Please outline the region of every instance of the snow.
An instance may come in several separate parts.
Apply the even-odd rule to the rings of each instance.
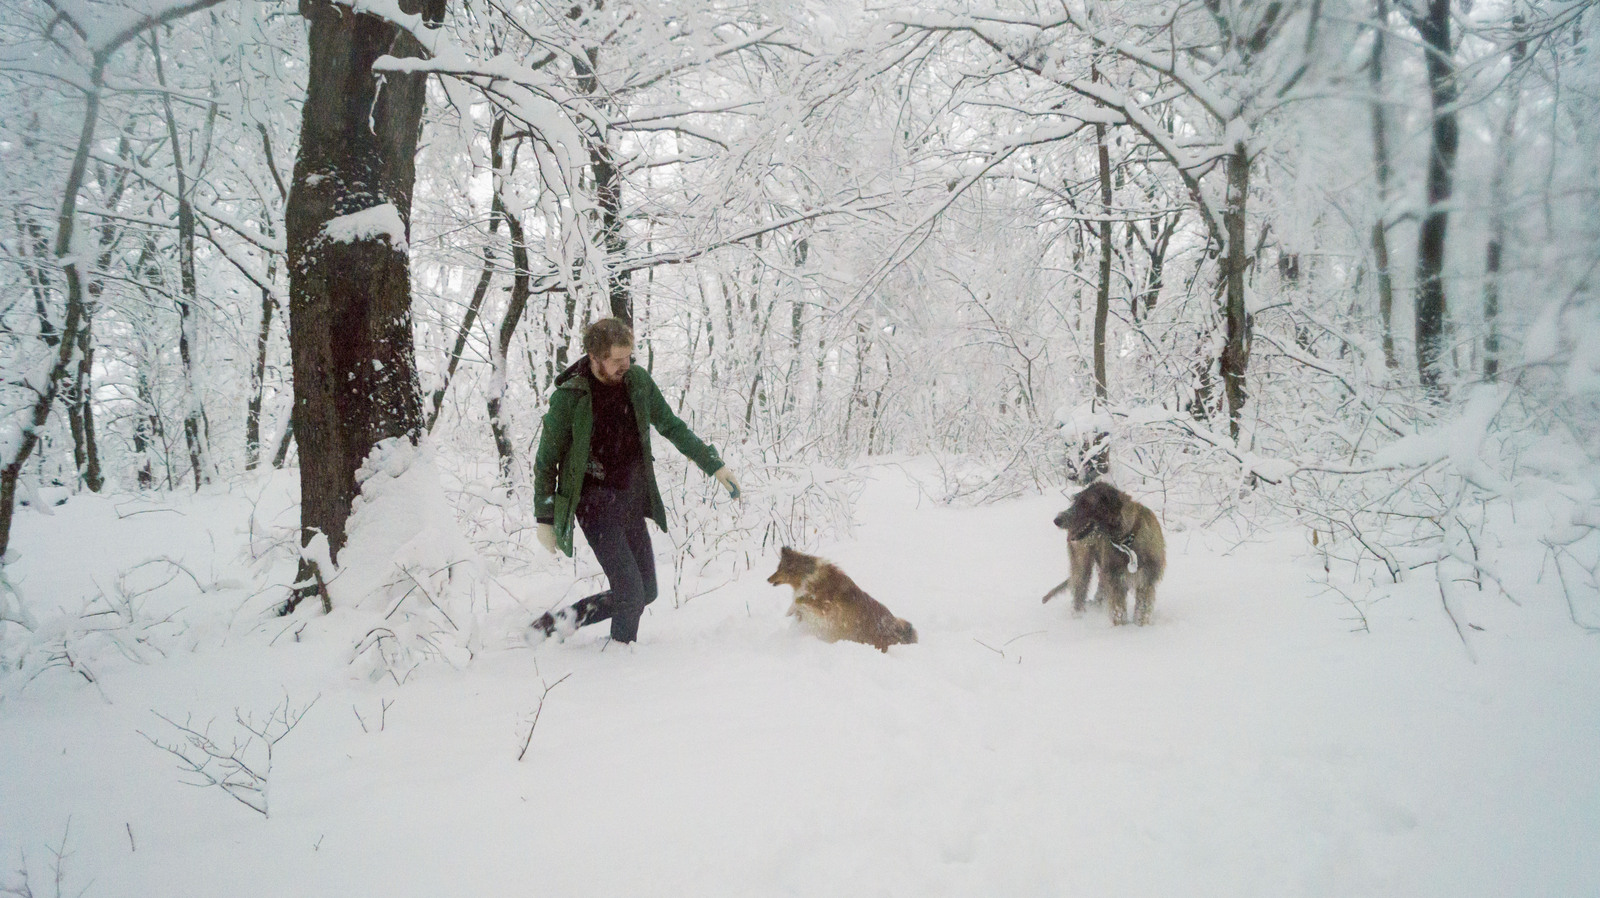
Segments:
[[[334,242],[355,242],[380,238],[385,240],[398,252],[406,252],[408,246],[406,225],[397,208],[391,201],[356,212],[332,218],[323,225],[323,232],[328,239]]]
[[[460,564],[464,585],[424,580],[483,630],[470,651],[374,681],[352,651],[360,630],[385,614],[395,564],[425,574],[472,551],[456,539],[429,450],[391,444],[369,461],[332,614],[269,615],[294,571],[294,513],[294,472],[157,498],[75,496],[48,518],[20,508],[15,539],[24,559],[6,571],[35,610],[125,594],[149,629],[145,664],[86,643],[77,658],[98,682],[56,666],[0,701],[0,863],[12,885],[25,870],[37,895],[52,880],[52,850],[65,842],[62,893],[92,895],[755,895],[1484,896],[1600,894],[1592,850],[1600,818],[1600,656],[1594,636],[1573,625],[1525,523],[1504,550],[1522,605],[1467,588],[1450,596],[1478,662],[1471,662],[1425,576],[1399,585],[1333,580],[1353,601],[1329,590],[1304,533],[1280,529],[1252,540],[1166,518],[1170,562],[1150,628],[1111,627],[1102,609],[1075,620],[1066,604],[1038,599],[1066,575],[1065,544],[1050,520],[1068,499],[1054,493],[959,510],[931,504],[914,485],[916,460],[871,470],[850,538],[814,548],[919,631],[920,643],[889,650],[815,641],[784,617],[791,591],[765,583],[778,551],[754,549],[751,571],[676,608],[669,575],[632,648],[606,643],[603,626],[529,648],[518,631],[535,613],[584,593],[593,565],[538,557],[517,573]],[[175,732],[151,712],[205,727],[223,743],[240,732],[234,716],[316,703],[273,752],[266,818],[210,787],[187,787],[174,759],[139,734],[171,742]],[[162,584],[154,556],[190,571]],[[415,594],[388,621],[425,612]],[[656,534],[664,572],[671,541]]]
[[[1491,425],[1510,394],[1510,389],[1504,386],[1478,385],[1470,391],[1465,407],[1459,416],[1443,424],[1403,438],[1380,449],[1374,454],[1373,463],[1378,466],[1422,467],[1448,458],[1456,470],[1476,485],[1503,495],[1508,494],[1511,488],[1480,455]]]

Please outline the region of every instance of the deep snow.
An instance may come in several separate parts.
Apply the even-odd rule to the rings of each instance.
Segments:
[[[78,496],[48,515],[21,510],[10,574],[35,608],[50,599],[74,607],[144,560],[166,556],[188,571],[140,599],[150,615],[173,614],[135,664],[106,648],[89,661],[98,684],[62,667],[49,670],[0,703],[0,871],[25,870],[34,895],[61,893],[92,896],[341,895],[657,895],[1600,896],[1600,639],[1574,625],[1532,548],[1508,548],[1526,586],[1517,605],[1491,590],[1452,593],[1471,656],[1444,615],[1431,575],[1392,588],[1342,584],[1368,616],[1369,632],[1354,627],[1357,609],[1329,589],[1305,533],[1288,529],[1249,540],[1167,519],[1170,562],[1150,628],[1112,628],[1100,609],[1074,620],[1066,601],[1038,602],[1067,573],[1063,536],[1050,525],[1061,494],[955,510],[922,499],[901,468],[879,468],[868,485],[850,538],[814,548],[917,629],[921,642],[889,651],[807,638],[784,616],[791,590],[768,586],[775,546],[735,580],[674,608],[670,575],[633,648],[607,644],[602,627],[528,648],[518,626],[559,599],[575,597],[572,564],[537,558],[531,572],[493,576],[477,654],[464,666],[424,663],[401,685],[350,662],[362,625],[336,613],[271,620],[250,560],[251,516],[293,527],[288,475],[159,501]],[[174,738],[154,711],[232,736],[234,714],[316,702],[274,753],[266,819],[212,788],[186,787],[174,759],[141,737]],[[163,562],[133,570],[123,582],[133,592],[176,571]]]

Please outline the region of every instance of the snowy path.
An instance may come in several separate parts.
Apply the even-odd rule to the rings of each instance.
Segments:
[[[1049,520],[1064,501],[1050,496],[961,511],[917,504],[909,488],[878,483],[869,490],[855,538],[820,550],[920,632],[921,643],[882,654],[861,645],[826,645],[796,633],[782,616],[790,590],[766,585],[769,563],[675,610],[666,596],[644,621],[640,645],[624,651],[585,631],[569,642],[487,653],[462,672],[431,668],[401,688],[350,680],[339,644],[239,645],[116,670],[100,695],[64,677],[32,687],[0,714],[0,859],[12,870],[25,850],[37,893],[53,845],[72,816],[67,883],[89,895],[660,895],[1575,896],[1600,894],[1600,767],[1600,645],[1565,620],[1565,607],[1517,607],[1489,593],[1457,612],[1474,623],[1474,665],[1425,588],[1374,605],[1372,633],[1351,634],[1348,607],[1319,591],[1311,561],[1289,557],[1303,536],[1230,549],[1217,535],[1169,531],[1172,558],[1151,628],[1112,628],[1099,611],[1073,620],[1064,601],[1041,607],[1038,597],[1065,576],[1065,546]],[[234,707],[267,708],[287,693],[300,702],[322,696],[276,757],[268,821],[208,790],[183,788],[170,761],[138,736],[158,711],[230,718]],[[569,677],[549,695],[524,761],[515,760],[544,682]]]

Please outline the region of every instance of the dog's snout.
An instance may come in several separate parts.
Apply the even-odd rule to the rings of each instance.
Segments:
[[[1069,511],[1061,511],[1054,519],[1054,525],[1059,528],[1064,529],[1068,528],[1068,521]]]

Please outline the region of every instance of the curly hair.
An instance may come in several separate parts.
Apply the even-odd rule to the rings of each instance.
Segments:
[[[634,341],[633,329],[620,318],[608,317],[594,322],[587,327],[583,334],[582,345],[584,352],[592,358],[603,356],[612,348],[618,346],[632,346]]]

